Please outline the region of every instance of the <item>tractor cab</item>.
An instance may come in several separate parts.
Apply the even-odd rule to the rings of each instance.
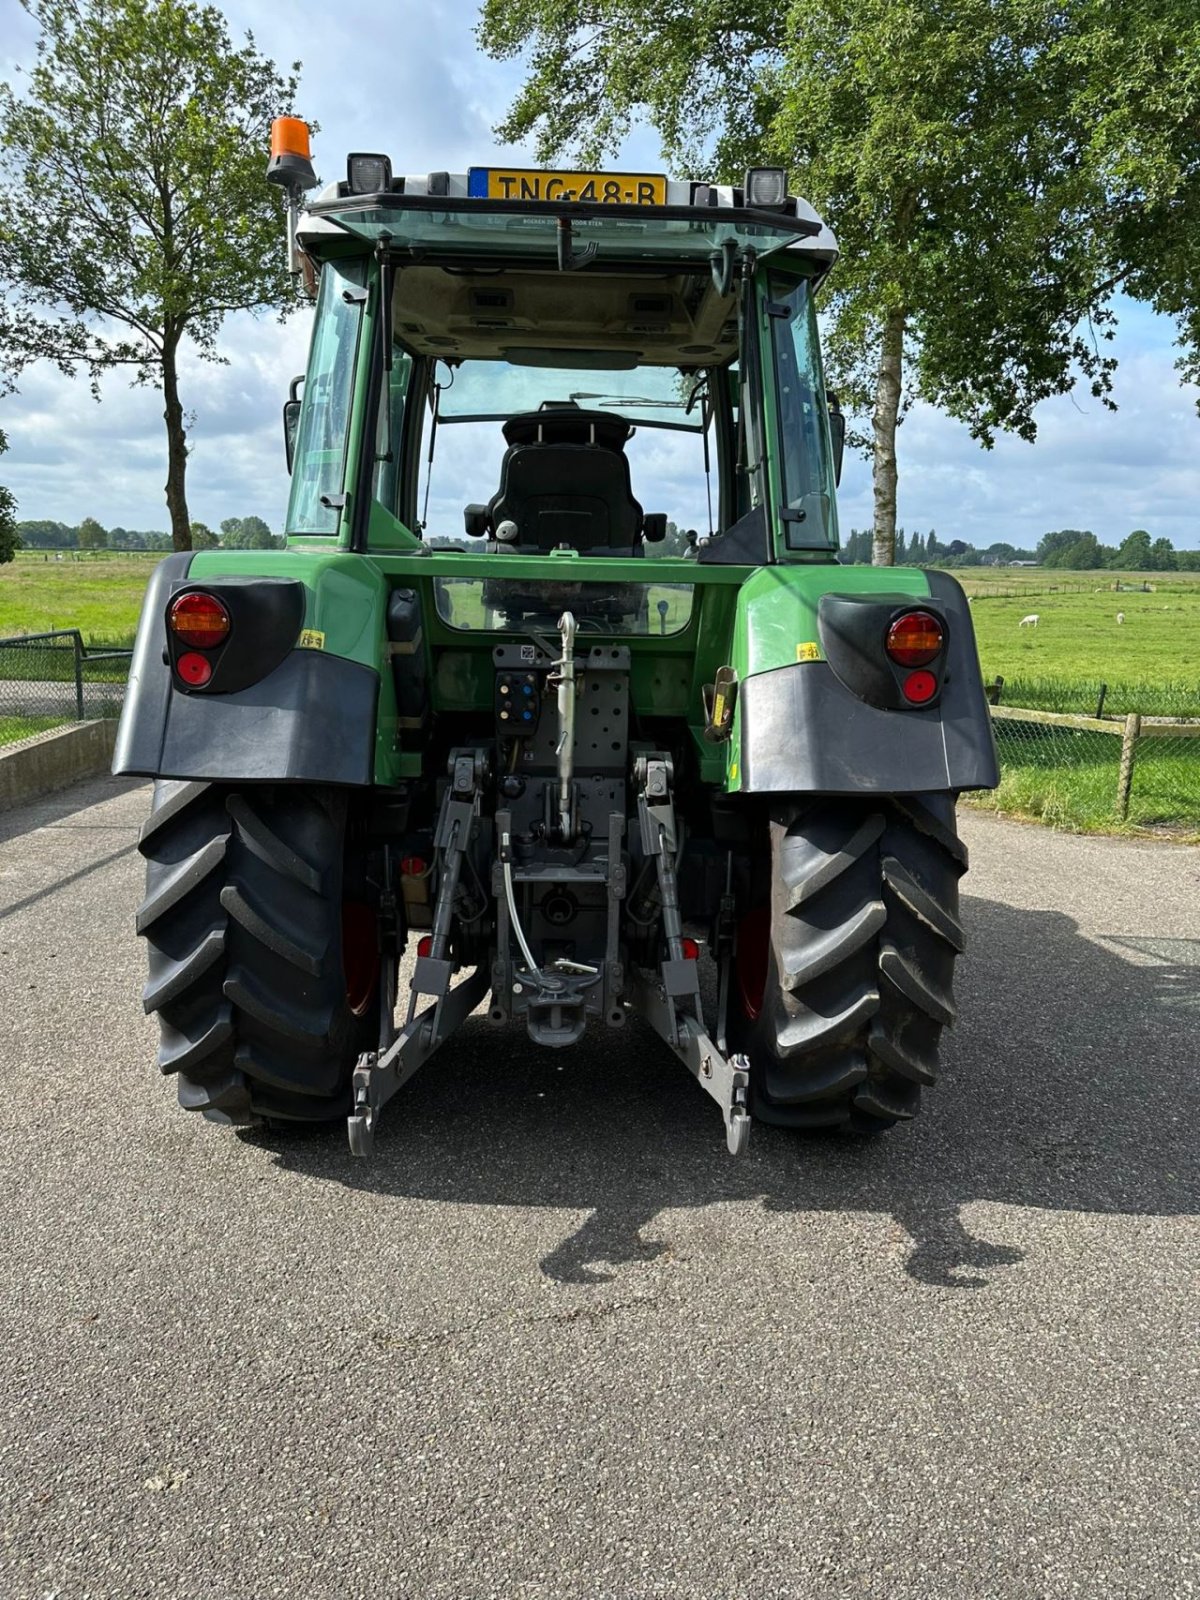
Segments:
[[[833,560],[837,541],[833,487],[841,444],[840,416],[827,412],[815,334],[813,292],[837,254],[833,238],[809,205],[786,194],[781,175],[760,169],[739,188],[670,182],[656,175],[543,174],[491,169],[392,178],[385,158],[350,158],[347,180],[328,186],[297,221],[296,242],[319,289],[314,341],[294,452],[289,534],[342,536],[354,549],[455,546],[508,557],[561,555],[588,559]],[[350,418],[365,410],[364,430],[351,442]],[[348,531],[344,512],[358,498]]]

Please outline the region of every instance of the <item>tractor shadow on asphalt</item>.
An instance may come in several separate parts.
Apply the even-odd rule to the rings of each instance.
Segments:
[[[860,1211],[891,1215],[913,1242],[905,1270],[921,1284],[981,1288],[991,1273],[1022,1261],[1025,1251],[975,1238],[962,1223],[962,1208],[975,1202],[1099,1214],[1172,1215],[1199,1208],[1195,1132],[1200,1116],[1200,1078],[1195,1071],[1200,1004],[1200,941],[1115,934],[1104,947],[1080,936],[1072,919],[1060,913],[1026,912],[968,895],[964,902],[971,945],[960,969],[960,1021],[945,1045],[942,1081],[916,1122],[870,1141],[807,1136],[756,1125],[745,1157],[727,1156],[718,1112],[644,1026],[598,1037],[562,1054],[537,1049],[517,1030],[500,1031],[476,1017],[385,1110],[372,1161],[351,1158],[340,1129],[314,1136],[257,1132],[244,1138],[273,1150],[280,1165],[376,1194],[472,1204],[587,1209],[587,1220],[539,1264],[547,1276],[564,1283],[602,1282],[629,1262],[651,1260],[666,1247],[652,1241],[659,1212],[732,1201],[757,1201],[772,1212]],[[880,1234],[881,1259],[894,1259]]]

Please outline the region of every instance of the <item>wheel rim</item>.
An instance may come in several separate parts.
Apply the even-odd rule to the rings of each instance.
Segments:
[[[342,933],[343,967],[347,1005],[354,1014],[360,1016],[367,1012],[377,988],[379,959],[375,916],[371,907],[363,902],[347,900],[342,905]]]
[[[754,909],[741,919],[738,930],[735,963],[735,977],[739,1002],[744,1015],[751,1021],[756,1021],[762,1010],[766,986],[770,944],[770,905],[764,905]]]

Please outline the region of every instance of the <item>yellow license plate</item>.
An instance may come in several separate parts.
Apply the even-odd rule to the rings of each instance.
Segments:
[[[469,197],[478,199],[556,202],[586,202],[635,206],[666,204],[666,176],[646,174],[571,172],[551,172],[525,169],[471,168],[468,177]]]

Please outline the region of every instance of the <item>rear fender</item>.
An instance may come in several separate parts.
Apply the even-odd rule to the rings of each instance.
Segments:
[[[285,781],[366,786],[373,782],[379,675],[368,666],[316,648],[301,648],[306,590],[298,578],[247,573],[191,577],[193,554],[185,551],[166,558],[157,567],[148,586],[135,643],[126,698],[118,730],[113,765],[115,774],[216,781]],[[171,670],[175,652],[166,624],[167,608],[176,594],[201,585],[228,600],[236,624],[207,690],[188,691]]]
[[[969,607],[960,585],[947,573],[917,569],[823,568],[765,569],[786,576],[782,586],[777,578],[763,612],[769,626],[757,637],[754,598],[738,625],[741,665],[757,669],[740,674],[726,788],[743,793],[906,793],[995,787],[999,780],[997,757]],[[877,593],[883,610],[897,603],[927,601],[946,624],[947,643],[938,696],[928,707],[912,708],[887,691],[886,661],[877,674],[862,670],[822,622],[834,607],[821,608],[822,597],[846,594],[863,603]]]

